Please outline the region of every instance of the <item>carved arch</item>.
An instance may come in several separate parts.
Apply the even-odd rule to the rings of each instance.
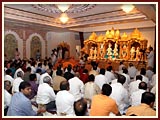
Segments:
[[[38,34],[38,33],[34,33],[30,35],[27,40],[26,43],[27,47],[26,45],[26,50],[27,56],[26,54],[27,58],[33,57],[31,55],[32,50],[31,52],[31,45],[33,38],[34,37],[38,37],[40,41],[41,45],[41,52],[40,50],[41,54],[41,58],[44,59],[45,55],[45,42],[41,35]]]
[[[4,40],[6,39],[6,36],[10,35],[10,38],[6,41],[4,41],[4,48],[4,50],[5,48],[4,53],[6,51],[9,52],[4,54],[9,54],[7,56],[12,59],[15,51],[15,48],[18,48],[20,53],[20,57],[22,60],[23,56],[23,39],[20,38],[18,34],[14,31],[10,30],[6,31],[4,33]],[[9,51],[5,49],[10,49]],[[6,43],[6,42],[10,42],[10,43]],[[13,42],[14,42],[16,43],[11,43]],[[16,40],[13,40],[14,39]]]

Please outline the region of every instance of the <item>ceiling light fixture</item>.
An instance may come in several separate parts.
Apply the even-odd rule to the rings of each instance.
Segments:
[[[131,12],[134,8],[134,6],[130,4],[126,4],[122,6],[123,11],[125,11],[127,13]]]
[[[67,11],[69,9],[70,5],[68,4],[57,4],[58,9],[62,11],[63,12]]]
[[[60,19],[60,20],[64,25],[69,19],[66,13],[62,13],[59,19]]]

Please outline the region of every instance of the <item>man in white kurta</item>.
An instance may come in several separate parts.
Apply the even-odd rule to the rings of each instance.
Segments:
[[[115,78],[114,73],[112,71],[112,66],[109,66],[107,69],[106,73],[105,71],[105,76],[108,80],[109,83],[111,83],[113,79],[114,81]]]
[[[108,80],[105,75],[105,69],[101,68],[103,69],[100,69],[100,74],[95,76],[95,78],[94,82],[98,85],[101,90],[103,85],[104,84],[108,83],[107,84],[109,83]]]
[[[151,87],[155,86],[156,84],[156,72],[152,77],[151,84],[150,82]]]
[[[68,80],[69,84],[70,84],[70,89],[69,91],[72,95],[73,93],[74,98],[75,96],[76,101],[82,98],[84,94],[84,83],[76,76]],[[76,72],[75,76],[77,74]]]
[[[51,78],[49,76],[45,76],[43,80],[44,83],[40,84],[38,88],[36,100],[37,104],[39,104],[46,105],[46,109],[55,108],[55,103],[54,105],[55,98],[56,96],[52,87],[51,86]],[[51,103],[53,106],[50,106]]]
[[[129,85],[129,95],[131,95],[131,94],[139,89],[138,87],[140,82],[142,81],[142,76],[141,75],[137,75],[136,77],[136,81],[131,82]]]
[[[84,86],[84,98],[86,98],[90,103],[91,101],[93,96],[100,93],[101,91],[100,87],[95,83],[94,84],[94,79],[95,79],[94,75],[89,75],[88,80],[88,81]]]
[[[126,79],[123,75],[120,75],[119,74],[117,83],[111,84],[112,89],[112,93],[111,93],[110,97],[116,101],[116,103],[118,106],[120,113],[123,114],[125,113],[125,111],[129,104],[128,92],[127,91],[123,86],[124,83]]]
[[[13,82],[12,93],[20,92],[19,91],[19,87],[20,83],[24,81],[22,78],[24,74],[22,73],[24,72],[21,71],[17,72],[17,74],[16,78]]]
[[[74,97],[69,91],[69,82],[67,81],[62,81],[60,85],[60,89],[62,89],[57,93],[56,97],[56,101],[57,115],[60,116],[75,116],[74,107],[75,98]]]
[[[146,78],[146,69],[145,68],[141,68],[140,74],[142,75],[142,81],[146,82],[148,85],[149,80],[147,76]]]
[[[129,77],[127,68],[124,68],[123,71],[122,76],[123,74],[126,78],[126,80],[124,84],[123,85],[128,91],[128,87],[130,82],[130,75]]]
[[[128,72],[128,73],[131,79],[135,79],[133,78],[137,75],[136,74],[138,71],[135,66],[131,63],[129,63]]]
[[[145,82],[141,82],[139,85],[139,89],[131,94],[130,98],[130,102],[132,103],[129,103],[133,106],[136,106],[141,104],[141,98],[143,93],[146,92],[147,88],[147,84]]]
[[[8,108],[10,104],[11,100],[11,96],[12,97],[10,93],[7,91],[10,90],[11,86],[11,82],[6,80],[5,82],[4,80],[4,115],[7,115]]]

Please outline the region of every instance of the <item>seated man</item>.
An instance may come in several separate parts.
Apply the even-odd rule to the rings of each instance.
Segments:
[[[74,105],[75,99],[73,95],[69,92],[70,87],[69,86],[69,82],[67,81],[62,81],[60,84],[60,89],[61,89],[58,93],[57,92],[56,99],[57,115],[59,116],[63,116],[70,115],[75,116],[74,109]]]
[[[9,91],[11,87],[11,82],[9,80],[5,80],[4,83],[4,117],[5,115],[6,117],[7,113],[10,103],[12,95],[9,93]]]
[[[82,98],[82,99],[79,100],[74,103],[74,109],[76,116],[86,116],[87,114],[87,100]]]
[[[31,93],[31,85],[27,82],[21,82],[19,87],[19,91],[21,91],[16,93],[12,96],[11,101],[7,114],[7,116],[34,116],[40,113],[44,112],[46,111],[39,110],[36,112],[32,109],[32,105],[30,99],[29,101],[28,97]]]
[[[146,93],[147,88],[147,84],[145,82],[141,82],[140,84],[139,82],[139,89],[131,94],[130,98],[131,102],[130,100],[131,103],[129,103],[133,106],[136,106],[141,104],[141,101],[142,95],[145,91]]]
[[[41,104],[42,106],[46,106],[46,110],[48,111],[49,110],[54,109],[56,108],[55,103],[55,96],[56,98],[53,88],[51,86],[51,77],[47,76],[46,75],[43,79],[43,83],[39,85],[37,93],[36,101],[40,108]]]
[[[153,106],[155,101],[155,95],[153,93],[149,92],[145,92],[142,94],[141,103],[141,104],[137,106],[135,106],[129,107],[126,113],[127,116],[134,115],[132,114],[139,116],[156,116],[156,112],[157,111],[153,110]]]
[[[118,107],[116,103],[116,101],[109,97],[112,91],[112,87],[108,84],[104,84],[102,87],[102,93],[97,95],[93,96],[91,105],[90,116],[109,116],[110,113],[113,113],[117,115],[120,115],[120,113],[118,109]]]

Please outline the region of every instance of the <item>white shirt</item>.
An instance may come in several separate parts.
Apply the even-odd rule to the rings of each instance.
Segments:
[[[60,117],[61,113],[68,115],[75,115],[74,110],[74,104],[75,100],[74,96],[70,93],[68,92],[70,91],[63,90],[61,91],[59,91],[56,96],[56,101],[57,115],[59,115]]]
[[[128,94],[127,90],[123,87],[121,83],[113,83],[115,84],[111,84],[112,89],[112,93],[111,93],[110,97],[115,100],[121,114],[123,114],[125,112],[124,109],[124,108],[128,106],[129,103]]]
[[[14,78],[12,78],[12,76],[6,74],[4,77],[4,81],[8,81],[7,80],[11,82],[11,87],[13,84]]]
[[[126,65],[123,64],[119,65],[119,71],[121,71],[123,67],[126,67],[124,66]]]
[[[116,79],[115,78],[114,74],[112,72],[108,71],[105,72],[105,77],[107,78],[109,83],[113,81],[112,80]]]
[[[148,77],[147,77],[143,75],[142,76],[142,81],[146,82],[148,84],[149,81]]]
[[[130,82],[130,76],[128,74],[122,73],[123,76],[125,76],[126,80],[124,84],[123,85],[127,90]]]
[[[129,93],[130,95],[134,92],[140,89],[137,87],[139,86],[139,82],[140,84],[141,80],[137,80],[132,82],[129,84]]]
[[[47,83],[43,83],[41,84],[40,84],[38,88],[36,102],[39,104],[47,104],[52,101],[54,101],[56,96],[55,95],[53,88],[48,84]]]
[[[130,98],[131,102],[132,107],[133,106],[136,106],[141,104],[141,99],[142,95],[145,91],[146,90],[139,89],[139,90],[132,93]]]
[[[36,68],[33,66],[31,66],[31,72],[32,74],[36,73]]]
[[[128,68],[128,73],[131,78],[133,78],[137,75],[135,74],[139,71],[134,67],[136,66],[132,66]]]
[[[40,76],[42,76],[38,73],[36,73],[36,77],[37,79],[36,84],[39,84],[40,80]]]
[[[98,73],[99,75],[100,72],[100,68],[98,66],[96,70]],[[94,68],[90,69],[93,70],[93,69]]]
[[[91,81],[92,82],[87,82],[84,86],[84,98],[86,98],[92,100],[92,97],[95,95],[100,93],[101,91],[99,86],[95,83]]]
[[[78,77],[74,77],[68,80],[68,81],[70,85],[70,90],[69,91],[72,95],[73,93],[74,98],[75,96],[76,101],[82,98],[84,94],[84,84]]]
[[[154,72],[150,70],[148,70],[146,71],[146,75],[149,79],[150,82],[152,79],[153,74],[154,76]]]
[[[150,82],[151,86],[155,86],[156,84],[156,75],[155,73],[152,77],[151,84]]]
[[[17,77],[13,82],[12,93],[17,92],[19,92],[19,87],[20,83],[24,81],[21,77]]]
[[[99,87],[101,90],[103,85],[104,84],[108,83],[107,84],[109,83],[108,80],[104,75],[100,74],[95,76],[95,80],[94,83],[96,83]]]
[[[8,107],[9,107],[12,95],[11,97],[11,95],[5,88],[4,90],[4,109]]]

